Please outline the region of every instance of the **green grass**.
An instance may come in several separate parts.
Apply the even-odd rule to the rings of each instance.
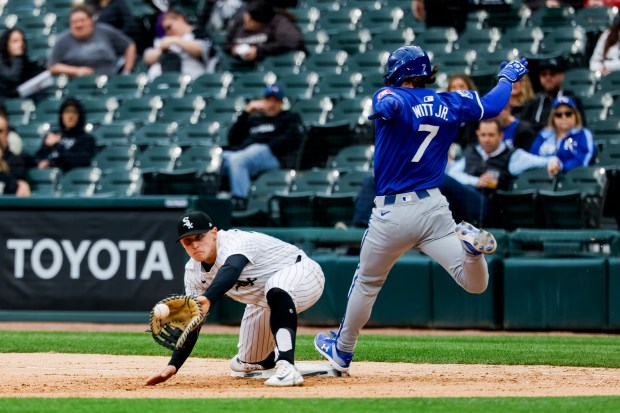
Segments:
[[[620,336],[558,336],[536,335],[458,336],[392,336],[362,335],[359,340],[355,361],[401,362],[411,363],[464,364],[541,365],[620,368]],[[0,352],[51,352],[128,355],[169,355],[171,352],[156,344],[148,333],[67,332],[0,331]],[[231,358],[236,352],[237,336],[228,334],[202,334],[193,353],[193,357],[220,358]],[[296,358],[300,360],[319,360],[320,356],[314,349],[311,336],[298,336]]]
[[[295,399],[281,398],[259,399],[144,399],[0,398],[0,413],[42,412],[51,413],[82,412],[94,413],[165,412],[242,412],[263,413],[286,412],[310,413],[327,411],[341,413],[410,412],[439,413],[447,412],[470,413],[528,413],[532,412],[551,413],[616,413],[620,411],[620,397],[602,397],[589,397],[406,398],[374,399]],[[423,363],[443,363],[529,365],[583,366],[620,368],[620,336],[558,336],[536,335],[457,336],[394,336],[362,335],[359,340],[355,361]],[[170,355],[169,351],[155,344],[148,333],[67,332],[0,331],[0,352],[49,352],[136,355]],[[230,358],[236,353],[237,336],[228,334],[202,334],[193,353],[193,357]],[[311,335],[298,336],[297,360],[318,360],[319,356],[313,348]]]
[[[81,412],[97,413],[174,412],[195,413],[202,412],[241,412],[264,413],[283,412],[312,413],[329,411],[341,413],[350,412],[362,413],[391,412],[417,412],[440,413],[450,412],[467,413],[529,413],[533,412],[566,413],[617,413],[620,407],[620,397],[519,398],[507,397],[505,398],[403,398],[381,399],[202,399],[182,400],[158,399],[0,399],[0,412],[23,413],[39,412],[52,413]]]

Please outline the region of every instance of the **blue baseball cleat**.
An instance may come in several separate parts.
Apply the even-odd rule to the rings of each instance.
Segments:
[[[497,245],[494,236],[490,233],[481,229],[479,229],[464,221],[463,221],[455,227],[455,232],[457,236],[461,241],[466,252],[472,255],[489,254],[493,254],[496,250]]]
[[[340,372],[347,373],[354,354],[352,353],[342,353],[337,350],[337,335],[331,330],[331,337],[323,332],[316,335],[314,342],[316,350],[329,361],[331,366]]]

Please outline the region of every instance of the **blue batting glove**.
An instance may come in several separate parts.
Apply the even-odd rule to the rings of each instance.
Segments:
[[[528,62],[524,57],[519,61],[514,60],[509,62],[503,62],[500,67],[501,70],[498,74],[498,78],[501,79],[503,78],[507,80],[512,83],[519,81],[523,76],[529,72],[527,68]]]
[[[375,113],[374,113],[368,117],[369,120],[373,120],[381,117],[386,120],[389,120],[401,114],[403,109],[403,106],[398,98],[393,95],[386,95],[379,100],[375,102],[374,107]]]

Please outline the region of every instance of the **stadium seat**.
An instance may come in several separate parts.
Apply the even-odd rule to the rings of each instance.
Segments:
[[[618,136],[616,143],[606,145],[599,155],[597,164],[603,167],[610,169],[620,169],[620,136]]]
[[[105,93],[111,96],[113,96],[121,100],[137,98],[141,97],[145,87],[149,80],[147,75],[143,73],[133,73],[135,74],[120,75],[116,75],[109,78],[105,86]]]
[[[244,98],[232,97],[226,97],[228,98],[215,100],[209,103],[205,109],[204,113],[205,113],[204,121],[210,122],[217,121],[223,126],[229,126],[234,123],[237,117],[244,109],[246,105],[246,102]]]
[[[46,134],[50,127],[50,123],[32,123],[25,125],[16,125],[16,131],[21,137],[23,146],[22,151],[28,154],[33,154],[38,150],[41,145],[43,137]]]
[[[316,30],[309,33],[304,33],[304,42],[306,47],[309,51],[311,56],[315,54],[319,54],[329,50],[329,44],[330,36],[326,31],[322,30]]]
[[[453,46],[454,50],[469,50],[486,51],[490,53],[495,52],[501,40],[502,33],[498,28],[492,27],[491,28],[472,30],[467,30],[459,35]]]
[[[365,78],[370,77],[382,77],[385,71],[385,66],[390,53],[387,51],[381,48],[366,51],[366,52],[352,56],[348,59],[347,64],[349,71],[354,71],[362,73]]]
[[[60,109],[62,101],[49,99],[39,102],[36,106],[36,110],[32,113],[30,123],[48,123],[52,125],[58,125]]]
[[[143,94],[149,96],[159,96],[163,98],[178,98],[184,96],[188,86],[192,80],[191,76],[182,74],[177,72],[171,72],[167,73],[163,73],[158,76],[146,84],[144,89]]]
[[[229,90],[229,96],[242,97],[250,99],[261,97],[266,86],[276,83],[276,75],[272,73],[258,72],[248,73],[235,78]]]
[[[304,63],[305,70],[317,72],[320,76],[330,76],[342,74],[345,70],[348,57],[348,53],[342,50],[329,50],[331,51],[326,51],[320,54],[314,54],[309,56]]]
[[[298,74],[294,73],[284,74],[278,74],[278,82],[282,84],[287,98],[293,102],[300,100],[312,98],[315,94],[320,78],[319,74],[313,71],[305,71]]]
[[[516,48],[519,52],[518,55],[529,55],[527,54],[535,55],[539,53],[544,36],[543,30],[539,27],[529,27],[525,28],[514,28],[504,33],[500,42],[500,46],[503,50]]]
[[[56,190],[59,178],[62,174],[58,168],[46,168],[44,169],[32,168],[27,170],[25,178],[28,183],[30,184],[31,196],[53,196],[56,194]]]
[[[178,159],[175,166],[176,169],[192,169],[196,170],[198,174],[206,173],[215,174],[219,174],[222,162],[222,148],[214,145],[203,145],[190,147],[184,150]]]
[[[508,33],[517,29],[525,27],[531,14],[530,8],[524,7],[519,7],[521,2],[513,2],[513,4],[509,7],[496,10],[492,10],[488,11],[485,23],[487,26],[499,28],[504,33]]]
[[[172,142],[176,140],[176,131],[179,125],[175,122],[157,122],[159,123],[148,124],[143,126],[136,131],[131,142],[136,145],[141,149],[143,149],[149,146],[154,146],[158,145],[163,146],[169,146]]]
[[[208,100],[223,98],[228,97],[228,92],[231,85],[234,80],[234,75],[230,72],[223,71],[225,72],[211,73],[206,73],[193,80],[187,87],[186,91],[186,95],[199,95]]]
[[[115,114],[114,121],[130,121],[136,124],[152,123],[157,121],[158,113],[164,105],[163,100],[158,96],[145,96],[138,98],[128,99],[122,102]]]
[[[85,118],[87,123],[93,125],[100,125],[110,123],[114,120],[115,112],[119,105],[118,100],[114,97],[100,96],[92,99],[88,98],[80,99],[85,113]]]
[[[140,168],[143,174],[160,171],[161,170],[169,171],[173,170],[177,160],[180,156],[183,150],[178,146],[173,145],[169,146],[155,146],[149,147],[138,153],[137,156],[135,166]]]
[[[277,169],[267,171],[258,176],[252,183],[248,200],[248,205],[246,211],[233,211],[232,216],[232,222],[234,226],[270,226],[274,223],[270,216],[270,212],[269,201],[276,192],[287,193],[294,178],[295,174],[294,170]],[[277,214],[277,210],[272,212]]]
[[[304,37],[307,33],[311,33],[315,31],[317,27],[319,19],[321,18],[321,10],[316,7],[306,7],[304,8],[298,7],[294,9],[293,8],[292,12],[296,19],[296,22],[298,26],[304,34]]]
[[[582,64],[589,60],[589,56],[585,56],[587,40],[586,32],[580,27],[569,28],[565,27],[559,27],[547,32],[541,44],[540,53],[560,53],[569,57],[569,62],[577,64]]]
[[[173,97],[166,99],[163,108],[158,112],[157,121],[161,123],[174,122],[180,125],[195,124],[201,122],[205,117],[204,110],[207,104],[206,100],[201,95],[193,95],[195,96]]]
[[[533,26],[538,26],[544,29],[575,27],[576,26],[575,15],[575,10],[571,7],[559,7],[557,8],[541,7],[537,11],[533,12],[528,21],[528,25]]]
[[[613,145],[614,141],[620,144],[620,121],[616,118],[612,119],[610,118],[605,120],[600,120],[596,122],[588,123],[588,127],[591,131],[598,148],[600,152],[599,155],[603,152],[608,145]]]
[[[355,170],[367,171],[371,170],[374,153],[374,145],[352,145],[341,149],[329,163],[328,168],[339,171],[341,174],[344,173]]]
[[[130,170],[134,167],[137,150],[136,145],[130,144],[118,145],[104,147],[103,149],[96,154],[92,162],[92,166],[99,168],[104,174],[121,170],[126,171]]]
[[[555,229],[562,228],[568,229],[585,228],[599,228],[602,211],[606,178],[605,169],[599,166],[583,168],[576,168],[565,173],[558,181],[555,192],[545,191],[539,191],[539,196],[542,208],[545,214],[546,227]]]
[[[513,182],[511,186],[511,190],[523,190],[528,189],[554,191],[556,184],[556,178],[548,175],[546,168],[534,168],[526,171],[519,175]]]
[[[25,125],[29,123],[32,114],[36,108],[34,101],[28,98],[14,98],[2,100],[2,104],[6,111],[9,118],[9,122],[12,126]]]
[[[329,46],[330,50],[343,50],[350,55],[353,55],[361,53],[365,53],[368,49],[372,47],[372,36],[370,30],[366,29],[360,29],[356,31],[346,31],[336,32],[330,37]]]
[[[426,52],[432,52],[435,57],[436,56],[446,53],[450,53],[453,49],[454,44],[458,38],[458,34],[454,28],[431,27],[426,29],[426,30],[416,34],[415,40],[416,44],[424,45]]]
[[[361,20],[363,13],[362,9],[355,7],[343,7],[338,10],[334,10],[327,13],[322,14],[317,23],[319,29],[324,30],[331,34],[331,33],[347,31],[355,32],[361,28]]]
[[[106,90],[105,87],[108,80],[108,77],[104,75],[88,75],[86,76],[82,76],[71,78],[66,87],[66,95],[69,96],[80,99],[87,99],[96,98],[104,94]]]
[[[74,196],[91,196],[95,193],[96,187],[103,171],[96,167],[82,167],[72,169],[62,174],[57,187],[57,193],[63,197]]]
[[[279,77],[280,73],[284,72],[289,73],[300,73],[303,66],[303,63],[306,57],[306,53],[302,51],[297,51],[293,52],[289,52],[281,55],[273,56],[267,56],[264,60],[259,63],[259,70],[263,72],[273,72]]]
[[[212,146],[221,140],[220,133],[225,132],[225,131],[217,121],[212,121],[210,122],[204,121],[197,124],[192,124],[184,126],[177,131],[177,139],[175,143],[182,147],[205,146]]]
[[[409,45],[413,43],[416,35],[412,28],[407,27],[402,29],[392,30],[385,30],[373,33],[372,42],[372,49],[375,51],[386,51],[390,52],[404,45]]]
[[[312,98],[298,101],[290,108],[301,115],[304,123],[306,126],[317,125],[321,125],[327,123],[329,112],[333,109],[333,104],[331,99],[327,97],[323,97],[319,98]]]
[[[95,138],[97,147],[102,147],[116,145],[128,145],[132,139],[135,129],[133,122],[114,122],[107,124],[103,124],[94,129],[91,133]]]
[[[141,171],[137,168],[126,170],[115,170],[104,174],[97,185],[96,189],[95,196],[101,196],[126,197],[138,196],[141,194],[143,181]]]
[[[511,231],[520,228],[541,228],[544,224],[543,214],[540,212],[540,208],[538,202],[538,190],[534,189],[528,189],[516,190],[509,190],[511,191],[497,190],[492,196],[492,205],[498,216],[498,223],[503,228]]]
[[[586,31],[600,33],[607,29],[611,24],[617,12],[613,7],[609,6],[603,7],[585,7],[577,11],[575,17],[576,23]]]
[[[315,95],[318,97],[328,97],[337,102],[343,99],[350,99],[356,97],[358,94],[359,86],[362,82],[364,76],[359,72],[349,71],[338,76],[323,76],[315,88]]]
[[[404,20],[406,15],[405,10],[397,6],[396,7],[386,5],[377,10],[373,10],[368,12],[364,12],[360,20],[360,26],[373,32],[376,32],[380,30],[387,30],[391,31],[402,30],[404,27]]]

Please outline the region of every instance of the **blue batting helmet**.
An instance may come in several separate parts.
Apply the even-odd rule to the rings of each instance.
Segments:
[[[432,75],[432,69],[428,55],[420,46],[405,46],[397,49],[391,53],[388,59],[386,67],[386,72],[384,76],[384,82],[386,86],[399,86],[404,79],[414,77],[424,77]]]

